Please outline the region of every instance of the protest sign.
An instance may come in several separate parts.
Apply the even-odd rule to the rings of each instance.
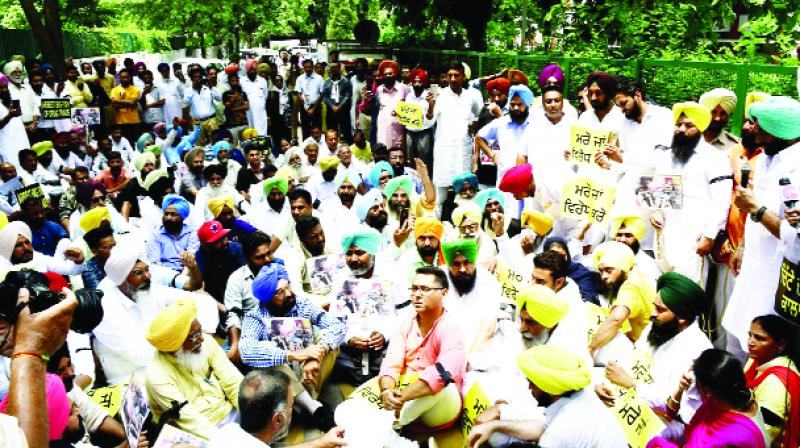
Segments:
[[[562,215],[565,217],[588,221],[595,224],[606,224],[614,202],[616,190],[616,185],[608,184],[591,178],[583,177],[575,177],[565,183],[562,192]]]
[[[326,294],[330,292],[335,281],[343,275],[348,269],[343,254],[332,254],[330,255],[324,255],[310,258],[306,260],[306,265],[311,291],[316,294]]]
[[[463,400],[463,409],[461,417],[461,426],[462,434],[465,443],[463,448],[467,448],[467,438],[475,423],[477,417],[491,406],[488,399],[477,381],[470,387]]]
[[[153,448],[171,448],[177,446],[185,447],[188,446],[195,448],[206,448],[209,442],[195,435],[194,435],[181,430],[169,424],[165,424],[153,446]]]
[[[124,383],[125,384],[118,384],[96,389],[87,390],[85,395],[89,396],[90,400],[104,409],[112,417],[116,416],[120,408],[123,396],[128,384]]]
[[[71,100],[68,98],[54,98],[50,99],[42,99],[40,106],[40,117],[45,120],[68,119],[72,118],[71,109]]]
[[[358,316],[391,315],[395,314],[395,309],[391,299],[389,282],[372,280],[348,279],[343,282],[330,306],[330,312],[335,315]]]
[[[264,322],[268,334],[268,338],[279,350],[294,351],[302,350],[313,343],[313,328],[309,319],[294,317],[277,317],[275,318],[265,318]]]
[[[421,129],[423,125],[423,108],[419,105],[401,101],[397,103],[395,110],[398,123],[413,129]]]
[[[72,112],[72,122],[77,125],[95,125],[100,124],[100,108],[75,108]]]
[[[501,285],[500,304],[501,311],[509,318],[513,320],[516,307],[517,296],[521,289],[521,285],[526,283],[526,278],[530,278],[515,270],[502,259],[498,259],[495,274],[498,281]]]
[[[146,420],[150,413],[150,409],[145,396],[145,386],[142,379],[143,374],[137,372],[132,378],[126,390],[122,401],[121,410],[121,416],[124,429],[130,446],[138,446],[137,441]]]
[[[683,190],[682,175],[648,175],[640,177],[639,184],[635,191],[635,199],[638,207],[646,208],[669,209],[682,209]]]
[[[648,403],[637,395],[635,388],[625,389],[621,395],[615,397],[614,404],[610,409],[623,430],[630,448],[645,448],[649,440],[663,430],[665,426],[661,420],[651,408]]]
[[[43,200],[45,196],[44,192],[40,184],[36,183],[22,188],[15,191],[14,193],[17,199],[17,203],[21,205],[29,198],[39,199]]]
[[[595,161],[595,155],[602,150],[608,144],[613,143],[616,139],[616,133],[610,131],[573,125],[570,130],[570,147],[569,160],[574,163],[580,165],[594,165]]]
[[[778,315],[799,326],[800,326],[800,277],[800,267],[796,264],[784,258],[781,267],[779,284],[776,293],[775,304],[774,309]]]

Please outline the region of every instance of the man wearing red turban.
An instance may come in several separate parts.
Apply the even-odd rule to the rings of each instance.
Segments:
[[[409,75],[410,83],[412,91],[408,93],[405,99],[406,102],[418,105],[422,108],[423,114],[423,119],[421,127],[406,126],[406,147],[407,151],[406,160],[410,160],[416,158],[422,159],[428,167],[433,167],[433,122],[426,118],[427,112],[435,100],[433,94],[428,90],[429,82],[429,77],[426,71],[420,68],[415,68]]]
[[[391,60],[383,60],[379,66],[379,75],[383,82],[377,89],[376,96],[379,107],[377,119],[376,142],[384,145],[388,148],[405,148],[405,127],[399,123],[394,113],[398,102],[403,101],[410,90],[409,86],[397,82],[399,70],[398,64]]]

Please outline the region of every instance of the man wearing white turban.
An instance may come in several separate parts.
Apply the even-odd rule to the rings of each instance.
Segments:
[[[36,103],[36,97],[30,85],[26,83],[25,70],[23,65],[20,61],[14,60],[7,63],[3,68],[3,72],[9,79],[8,89],[12,100],[18,100],[20,103],[21,115],[20,117],[29,136],[37,129],[39,118],[39,112]]]
[[[103,302],[104,318],[93,331],[95,339],[95,350],[107,379],[110,384],[116,384],[129,378],[134,371],[149,364],[153,356],[154,350],[144,337],[152,320],[158,313],[181,297],[192,296],[195,300],[198,316],[204,332],[214,332],[218,322],[217,306],[211,297],[186,293],[185,291],[155,283],[151,285],[150,269],[143,256],[141,246],[130,240],[122,240],[115,246],[104,266],[107,275],[97,287],[104,293]]]
[[[12,221],[0,230],[0,271],[15,270],[24,266],[40,272],[52,272],[64,275],[79,275],[84,269],[84,257],[82,251],[73,247],[65,248],[69,241],[65,240],[57,248],[54,256],[48,256],[34,250],[32,246],[32,234],[28,225],[20,221]]]
[[[737,96],[733,91],[723,88],[716,88],[703,94],[699,99],[699,103],[706,107],[711,111],[712,117],[712,121],[703,133],[704,140],[712,146],[726,153],[741,140],[725,128],[736,107],[737,101]]]

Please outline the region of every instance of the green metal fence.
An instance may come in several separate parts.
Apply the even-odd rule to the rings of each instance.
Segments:
[[[105,55],[115,53],[126,53],[146,50],[169,49],[169,44],[164,35],[163,39],[151,32],[134,33],[122,32],[108,32],[94,31],[76,32],[64,31],[64,47],[66,56],[76,58],[82,58]],[[24,55],[27,59],[32,59],[41,53],[32,30],[0,29],[0,60],[4,60],[16,54]]]
[[[510,55],[442,50],[413,49],[396,51],[399,60],[404,63],[415,64],[430,68],[440,68],[455,58],[465,62],[471,67],[473,78],[499,72],[505,67],[520,69],[527,74],[533,87],[539,72],[547,65],[555,63],[560,65],[565,75],[564,95],[574,101],[590,72],[600,70],[615,74],[629,76],[643,81],[648,96],[660,104],[668,106],[680,101],[697,100],[701,94],[714,88],[723,87],[735,91],[739,99],[731,121],[731,131],[738,134],[743,121],[745,96],[752,91],[763,91],[771,94],[797,97],[797,67],[767,65],[640,59],[619,60],[615,59],[559,57],[531,55]]]

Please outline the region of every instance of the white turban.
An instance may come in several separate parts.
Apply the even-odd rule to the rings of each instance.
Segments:
[[[10,76],[10,74],[16,70],[24,71],[23,70],[23,66],[21,62],[16,60],[14,60],[9,62],[4,65],[3,71],[6,76]]]
[[[733,113],[737,103],[737,96],[733,91],[723,88],[716,88],[701,95],[698,102],[712,111],[718,106],[721,106],[724,111],[729,115]]]
[[[12,221],[0,230],[0,256],[1,256],[10,261],[15,246],[19,236],[24,236],[30,241],[32,241],[32,234],[28,225],[20,221]]]
[[[112,250],[110,255],[105,264],[104,269],[108,277],[112,280],[115,285],[119,285],[124,283],[137,261],[142,258],[140,249],[128,241],[124,241],[117,244]]]

